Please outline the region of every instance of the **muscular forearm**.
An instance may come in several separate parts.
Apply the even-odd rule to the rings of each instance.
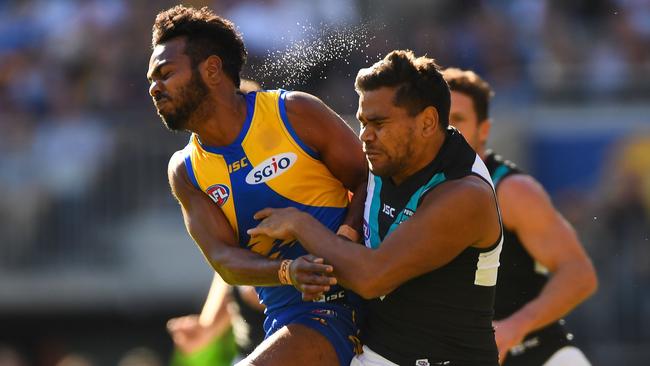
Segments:
[[[334,272],[339,284],[356,292],[365,298],[380,296],[376,284],[373,267],[376,262],[374,258],[375,254],[372,250],[335,235],[309,215],[303,213],[294,221],[291,229],[294,236],[298,239],[308,252],[323,258],[334,267]]]
[[[272,286],[280,285],[278,275],[278,271],[280,267],[281,260],[271,260],[256,253],[236,247],[228,247],[213,251],[207,258],[212,267],[216,270],[226,283],[233,285]]]
[[[549,280],[538,297],[510,316],[509,320],[518,322],[524,329],[526,334],[543,327],[556,321],[565,315],[591,295],[596,289],[596,278],[592,265],[587,261],[578,261],[571,263],[567,263],[558,269]]]

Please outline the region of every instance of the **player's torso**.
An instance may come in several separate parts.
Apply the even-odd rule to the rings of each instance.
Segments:
[[[318,158],[317,154],[301,141],[288,121],[284,104],[284,91],[264,91],[246,94],[247,118],[237,139],[229,146],[215,147],[203,145],[197,135],[193,135],[185,150],[189,176],[195,186],[207,195],[222,210],[238,238],[239,246],[273,259],[292,259],[307,253],[303,247],[296,241],[285,242],[264,236],[252,238],[245,232],[258,224],[252,217],[256,212],[264,208],[296,207],[311,214],[330,229],[336,230],[345,214],[348,201],[347,191]],[[268,309],[296,301],[300,294],[289,286],[260,288],[260,294]]]
[[[416,359],[426,359],[432,364],[450,359],[455,359],[478,354],[478,359],[496,361],[496,350],[491,326],[492,316],[492,306],[501,246],[499,241],[488,249],[468,248],[448,264],[438,269],[408,281],[386,296],[370,301],[366,338],[371,349],[399,364],[414,364]],[[370,174],[368,192],[364,214],[364,237],[368,247],[377,248],[383,239],[404,222],[417,213],[418,206],[426,193],[445,181],[475,174],[490,182],[489,174],[482,161],[457,133],[450,133],[435,160],[421,171],[410,177],[399,186],[394,186],[390,179],[384,179]],[[393,346],[398,343],[402,349],[398,353]],[[408,243],[404,243],[404,250],[408,250]]]

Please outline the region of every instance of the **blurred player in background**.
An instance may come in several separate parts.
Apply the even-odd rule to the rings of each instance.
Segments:
[[[359,71],[354,85],[360,96],[357,117],[362,125],[360,135],[370,167],[364,219],[365,247],[334,235],[310,215],[292,208],[262,210],[255,216],[263,221],[249,233],[269,235],[287,240],[296,237],[311,252],[324,258],[333,265],[340,283],[370,300],[362,334],[364,352],[353,359],[351,366],[431,365],[498,366],[498,354],[492,327],[494,297],[502,238],[502,232],[496,197],[487,169],[479,157],[457,130],[448,127],[450,91],[434,59],[416,56],[411,51],[394,51],[371,67]]]
[[[523,173],[513,164],[486,148],[491,126],[488,112],[490,99],[493,93],[489,85],[473,72],[450,68],[443,72],[451,90],[451,103],[450,123],[461,131],[464,137],[485,162],[496,188],[504,226],[504,242],[498,278],[495,305],[495,334],[501,362],[508,366],[561,365],[590,365],[584,355],[572,344],[572,335],[567,332],[561,318],[596,291],[597,283],[595,271],[573,228],[553,206],[548,195],[540,184],[532,177]]]
[[[222,280],[219,275],[215,275],[207,298],[202,311],[200,315],[191,315],[170,319],[167,326],[174,342],[175,349],[172,366],[226,366],[236,363],[252,352],[257,345],[263,341],[264,337],[263,325],[264,317],[264,306],[260,304],[254,288],[250,286],[230,286]]]
[[[267,338],[241,365],[321,365],[348,364],[358,344],[356,318],[358,297],[338,286],[331,274],[333,268],[307,253],[299,242],[275,240],[268,237],[251,238],[246,231],[256,224],[252,214],[265,207],[298,207],[311,213],[328,228],[354,237],[354,218],[361,218],[361,213],[348,210],[348,191],[365,192],[366,165],[359,140],[345,122],[321,101],[309,94],[279,90],[242,93],[238,91],[241,69],[247,57],[243,42],[232,23],[208,10],[176,6],[158,14],[153,29],[152,54],[147,75],[150,82],[150,93],[158,112],[169,130],[193,132],[187,147],[171,156],[168,172],[171,189],[180,203],[187,229],[211,265],[227,283],[234,285],[255,285],[266,310],[265,330]]]

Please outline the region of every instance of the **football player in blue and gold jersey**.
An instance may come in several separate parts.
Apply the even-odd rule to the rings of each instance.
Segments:
[[[172,192],[179,201],[187,229],[211,265],[227,283],[234,285],[254,285],[266,310],[265,330],[268,337],[241,365],[348,365],[357,347],[358,296],[337,285],[330,265],[311,255],[295,240],[284,241],[262,236],[250,237],[246,231],[257,224],[252,215],[264,207],[294,207],[310,213],[323,225],[355,239],[362,215],[348,208],[348,191],[364,193],[367,168],[359,140],[341,118],[316,97],[303,93],[280,90],[239,93],[240,72],[246,58],[246,49],[233,24],[208,10],[176,6],[158,14],[153,27],[152,52],[148,70],[149,90],[159,115],[169,130],[192,132],[188,145],[170,158],[168,174]]]

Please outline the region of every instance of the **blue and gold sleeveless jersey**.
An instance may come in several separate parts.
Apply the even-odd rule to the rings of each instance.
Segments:
[[[307,253],[300,243],[293,241],[286,242],[263,236],[252,238],[246,233],[247,229],[254,227],[259,223],[253,219],[253,214],[264,208],[295,207],[310,214],[333,231],[339,227],[345,215],[348,202],[347,189],[337,180],[320,160],[318,154],[301,141],[291,126],[286,115],[285,100],[286,90],[252,92],[246,95],[247,116],[242,129],[235,141],[228,146],[214,147],[203,144],[195,133],[184,150],[187,172],[195,187],[209,196],[224,213],[237,236],[240,246],[271,259],[294,259]],[[289,305],[301,302],[301,294],[291,286],[257,287],[258,293],[268,312]],[[340,293],[342,289],[334,285],[329,293]]]

